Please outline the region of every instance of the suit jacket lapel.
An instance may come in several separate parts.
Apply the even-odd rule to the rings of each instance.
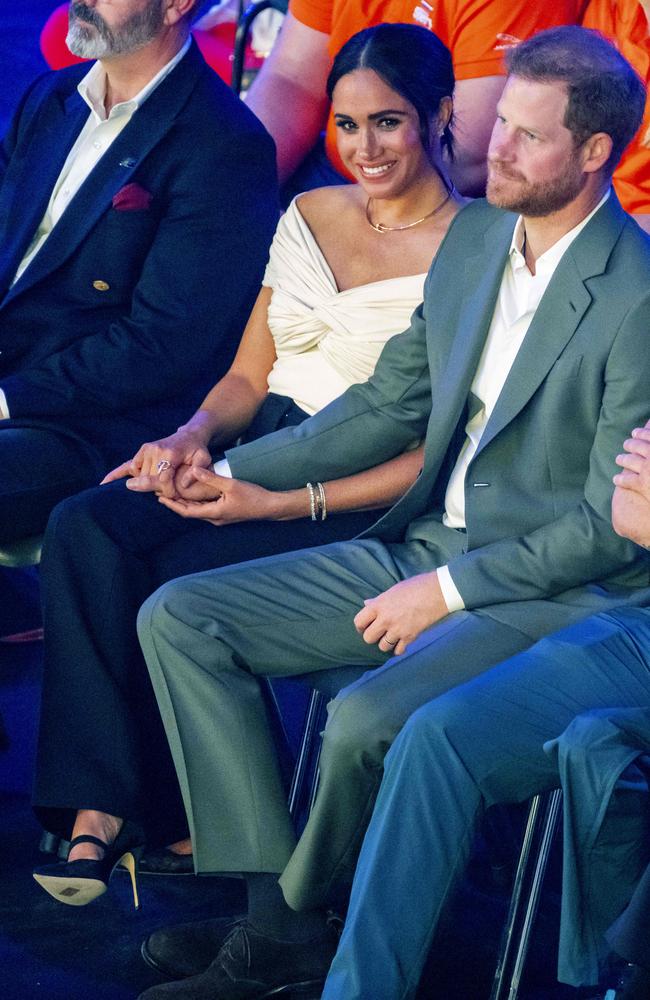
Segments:
[[[37,256],[8,294],[5,302],[29,288],[49,274],[66,259],[73,254],[100,217],[110,207],[113,196],[128,182],[142,161],[167,133],[193,90],[203,62],[194,42],[187,54],[138,110],[92,171],[68,206]],[[58,175],[58,171],[51,180],[48,198]],[[33,230],[34,232],[45,209],[47,200]]]
[[[379,522],[382,532],[401,531],[406,523],[427,508],[432,490],[466,404],[470,388],[490,325],[516,218],[506,214],[491,225],[484,235],[484,246],[458,262],[458,273],[462,271],[465,293],[460,309],[458,322],[450,321],[445,308],[446,276],[430,285],[427,296],[427,332],[429,363],[432,380],[432,406],[426,434],[422,473],[403,497]]]
[[[463,412],[491,322],[510,245],[515,220],[512,215],[505,215],[497,220],[484,234],[484,245],[465,258],[462,278],[465,291],[457,322],[453,329],[435,330],[430,339],[429,348],[430,366],[432,373],[432,410],[426,438],[425,467],[427,453],[440,455],[441,447],[445,450]],[[435,340],[443,333],[451,339],[446,362],[442,367],[435,362],[440,350]],[[433,302],[430,307],[432,311],[437,307]]]
[[[45,213],[54,186],[67,157],[88,116],[88,108],[76,90],[71,95],[57,94],[51,99],[47,122],[39,118],[39,127],[35,127],[28,143],[14,154],[21,159],[11,163],[5,177],[0,213],[3,217],[4,242],[0,267],[0,289],[6,288],[11,281],[19,264]]]
[[[568,248],[558,266],[538,307],[481,439],[477,454],[481,452],[507,424],[512,421],[538,389],[575,332],[593,298],[586,285],[587,279],[604,272],[612,249],[626,220],[626,216],[612,191],[607,202]]]

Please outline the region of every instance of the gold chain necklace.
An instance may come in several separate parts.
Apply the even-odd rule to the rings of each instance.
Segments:
[[[455,186],[453,185],[441,202],[434,209],[415,221],[408,224],[396,226],[387,226],[379,222],[373,222],[370,216],[370,205],[372,197],[368,198],[365,211],[366,218],[370,226],[377,232],[382,233],[408,230],[418,225],[437,214],[443,208],[456,192]]]

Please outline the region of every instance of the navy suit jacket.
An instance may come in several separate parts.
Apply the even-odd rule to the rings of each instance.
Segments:
[[[13,424],[54,427],[89,443],[104,463],[125,459],[146,439],[174,431],[228,366],[259,288],[277,216],[274,146],[262,125],[205,64],[195,45],[139,109],[84,182],[34,260],[15,284],[11,282],[45,211],[60,170],[89,113],[76,87],[89,68],[85,65],[40,77],[26,94],[0,151],[0,387],[5,391]],[[121,211],[113,205],[114,195],[133,182],[151,195],[150,206]]]

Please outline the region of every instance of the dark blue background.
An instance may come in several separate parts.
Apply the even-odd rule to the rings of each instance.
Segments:
[[[0,134],[4,134],[12,111],[28,83],[47,68],[40,53],[38,41],[41,29],[51,11],[58,5],[56,0],[0,0],[0,79],[2,83],[0,87]]]

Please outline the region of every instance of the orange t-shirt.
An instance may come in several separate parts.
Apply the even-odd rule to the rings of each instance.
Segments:
[[[451,51],[457,81],[503,74],[502,51],[539,30],[577,21],[582,0],[555,0],[544,5],[532,3],[528,0],[444,0],[395,0],[291,0],[289,8],[293,16],[306,26],[329,35],[329,52],[333,57],[350,37],[361,29],[384,22],[416,23],[434,31]],[[326,146],[329,159],[341,173],[346,173],[336,151],[335,128],[330,114],[327,130]]]
[[[591,0],[587,8],[582,22],[585,27],[596,29],[615,43],[620,52],[631,64],[646,83],[650,83],[650,40],[648,36],[650,29],[644,10],[638,0]],[[625,152],[613,177],[615,190],[623,206],[628,212],[650,213],[650,97],[646,101],[643,121],[639,131]]]

